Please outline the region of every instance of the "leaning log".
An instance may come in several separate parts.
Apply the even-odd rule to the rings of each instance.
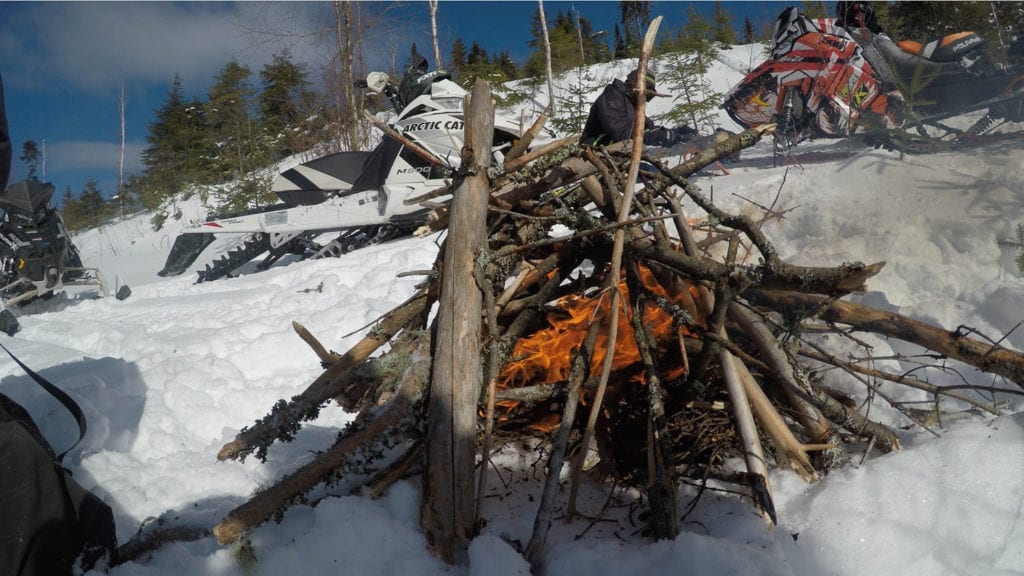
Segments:
[[[417,352],[413,354],[413,363],[405,373],[396,395],[381,413],[361,427],[348,431],[332,446],[309,463],[283,478],[264,491],[258,492],[249,500],[229,513],[212,531],[220,544],[228,544],[236,541],[250,530],[285,510],[289,504],[300,499],[309,489],[346,471],[346,463],[358,458],[359,451],[373,452],[383,439],[393,442],[404,441],[409,435],[409,429],[416,429],[420,406],[427,388],[430,359],[428,338],[421,338]]]
[[[270,444],[284,437],[288,437],[287,431],[297,428],[301,421],[314,417],[321,404],[340,394],[347,373],[362,362],[425,311],[430,301],[427,292],[419,292],[383,317],[370,333],[337,360],[300,394],[276,407],[272,414],[240,432],[235,439],[222,447],[217,456],[218,460],[243,459],[254,451],[262,458]],[[342,406],[352,410],[353,406]]]
[[[476,407],[481,388],[481,361],[480,356],[482,296],[474,276],[477,250],[486,243],[486,226],[489,185],[487,173],[493,137],[494,116],[489,83],[478,80],[466,102],[465,145],[462,151],[461,175],[464,179],[455,191],[445,251],[437,320],[437,331],[427,423],[427,457],[422,505],[421,525],[429,542],[445,561],[451,563],[464,559],[474,532],[474,464],[476,449]]]
[[[970,338],[960,330],[951,331],[904,316],[840,300],[831,301],[825,297],[798,293],[756,290],[743,295],[755,304],[764,305],[795,318],[812,316],[822,321],[848,325],[856,329],[874,332],[916,344],[952,359],[974,366],[980,370],[1004,377],[1024,388],[1024,355],[991,343],[983,342]]]

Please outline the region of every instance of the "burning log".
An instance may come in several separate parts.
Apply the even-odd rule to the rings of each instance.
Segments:
[[[884,453],[901,447],[898,434],[818,382],[810,367],[834,366],[858,375],[875,369],[841,358],[802,338],[800,330],[861,330],[906,340],[1024,387],[1024,355],[968,336],[967,329],[950,330],[843,301],[882,269],[885,263],[810,267],[782,261],[757,220],[722,211],[687,178],[696,170],[755,142],[766,130],[745,131],[673,168],[651,161],[659,170],[636,183],[637,148],[632,141],[609,149],[568,145],[535,157],[513,177],[475,170],[483,188],[455,195],[474,199],[476,236],[458,231],[459,207],[444,206],[430,225],[438,230],[453,222],[433,272],[415,296],[385,316],[363,340],[343,355],[330,352],[307,331],[296,329],[326,367],[319,379],[221,449],[219,459],[264,458],[274,442],[290,440],[301,425],[332,399],[358,417],[326,452],[231,512],[215,531],[219,541],[228,543],[298,501],[317,483],[338,481],[354,470],[370,475],[374,494],[401,476],[419,470],[430,477],[424,499],[424,526],[441,555],[453,560],[487,510],[482,500],[486,472],[493,442],[538,435],[551,440],[545,479],[525,555],[535,567],[543,563],[545,538],[560,496],[563,463],[571,464],[568,512],[575,512],[574,492],[594,458],[615,480],[646,492],[651,509],[648,534],[670,539],[683,523],[675,487],[681,479],[719,478],[739,485],[760,510],[775,520],[767,471],[777,465],[813,482],[849,460],[846,444],[866,440]],[[880,375],[888,385],[908,385],[998,414],[998,405],[960,390],[943,389],[900,375]],[[686,197],[708,218],[706,245],[699,244],[681,206]],[[439,422],[446,423],[445,438],[461,438],[458,457],[454,442],[444,442],[453,458],[431,452]],[[451,323],[457,302],[440,302],[437,319],[428,312],[455,289],[463,300],[480,297]],[[736,252],[741,240],[757,258],[747,266]],[[452,349],[461,347],[476,360],[459,360]],[[480,168],[480,158],[462,164]],[[449,286],[458,276],[462,288]]]

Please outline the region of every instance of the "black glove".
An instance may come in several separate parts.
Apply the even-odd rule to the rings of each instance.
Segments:
[[[677,127],[673,130],[678,141],[687,142],[701,136],[698,132],[692,128],[686,125]]]
[[[644,140],[646,144],[651,145],[665,147],[670,147],[679,141],[678,135],[672,130],[662,127],[658,127],[645,132]]]

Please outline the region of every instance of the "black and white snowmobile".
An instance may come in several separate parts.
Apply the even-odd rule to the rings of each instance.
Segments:
[[[80,255],[66,231],[62,216],[49,202],[54,192],[52,184],[30,179],[13,184],[0,195],[0,209],[4,210],[0,223],[0,298],[4,307],[26,303],[36,298],[47,298],[69,285],[98,286],[103,296],[108,296],[108,290],[98,269],[83,267]]]
[[[188,269],[219,234],[243,235],[237,245],[199,273],[199,283],[227,276],[263,253],[267,254],[255,269],[264,270],[287,254],[307,258],[336,256],[373,243],[408,235],[423,222],[431,208],[405,201],[426,195],[447,185],[452,171],[458,167],[463,140],[464,119],[463,104],[467,92],[442,71],[428,72],[425,59],[406,74],[398,87],[390,83],[387,75],[376,71],[367,76],[365,88],[388,98],[396,115],[388,122],[395,130],[442,162],[432,163],[389,136],[384,138],[374,150],[339,152],[301,164],[278,175],[271,187],[282,203],[258,211],[210,217],[206,222],[192,224],[176,240],[159,276],[179,275]],[[495,119],[493,149],[496,162],[526,130],[519,120],[498,114]],[[534,147],[550,142],[554,136],[551,132],[535,137]],[[325,244],[317,243],[317,237],[328,232],[338,234]]]

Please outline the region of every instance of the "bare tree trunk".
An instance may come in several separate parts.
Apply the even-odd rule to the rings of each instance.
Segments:
[[[434,54],[434,65],[435,69],[442,69],[443,67],[439,45],[436,16],[438,8],[438,0],[429,0],[429,5],[431,25],[431,32]]]
[[[336,22],[336,35],[341,78],[342,108],[340,116],[343,124],[343,139],[349,150],[357,150],[363,148],[365,143],[360,130],[360,124],[362,117],[362,105],[355,91],[356,73],[355,58],[357,49],[361,41],[357,28],[356,15],[351,1],[334,0],[334,7]]]
[[[126,98],[125,86],[122,82],[119,103],[121,137],[119,167],[117,189],[120,216],[123,220],[125,214],[123,193],[124,171],[125,142],[126,124],[125,116]]]
[[[545,58],[549,98],[549,102],[547,111],[549,115],[554,116],[556,112],[555,98],[553,86],[553,72],[551,60],[551,49],[543,4],[543,0],[538,0],[539,17],[542,31],[542,35],[545,52]]]
[[[454,195],[450,227],[445,249],[427,424],[427,467],[425,475],[421,522],[428,540],[445,561],[463,563],[467,558],[468,545],[473,536],[475,511],[474,484],[477,405],[482,385],[480,350],[483,298],[474,276],[478,248],[486,244],[486,222],[489,187],[487,172],[493,136],[494,116],[489,83],[477,80],[466,106],[466,144],[462,152],[462,172],[468,175]]]

